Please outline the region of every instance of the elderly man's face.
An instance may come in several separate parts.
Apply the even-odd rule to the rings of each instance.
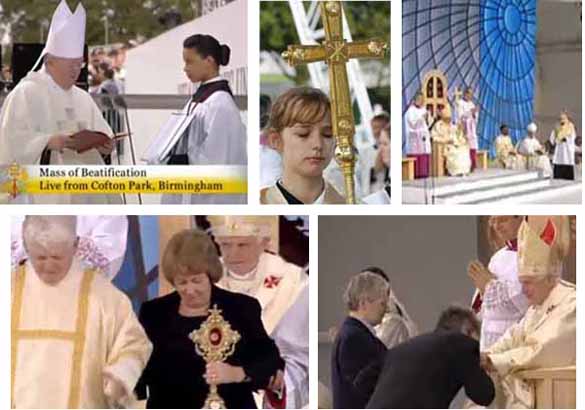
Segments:
[[[531,305],[541,305],[548,297],[550,293],[557,283],[557,279],[553,277],[541,277],[539,278],[523,276],[520,273],[519,280],[522,287],[522,291]]]
[[[31,262],[39,278],[45,283],[52,286],[57,285],[67,274],[72,264],[73,259],[76,252],[76,244],[57,244],[49,248],[36,244],[32,244],[32,246],[27,246],[27,252]]]
[[[66,58],[60,58],[51,56],[47,61],[46,66],[48,72],[56,83],[65,90],[68,90],[74,86],[80,74],[81,70],[85,65],[83,58],[76,58],[72,59]]]
[[[255,269],[258,264],[260,256],[265,249],[266,243],[264,240],[253,236],[235,236],[233,237],[220,237],[216,238],[222,254],[224,264],[231,273],[242,275],[248,273]]]

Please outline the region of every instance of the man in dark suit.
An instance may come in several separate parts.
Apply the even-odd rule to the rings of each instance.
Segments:
[[[381,322],[386,309],[386,305],[388,298],[388,283],[379,275],[369,272],[363,272],[351,278],[344,295],[344,298],[349,310],[349,315],[344,321],[335,340],[331,360],[331,367],[333,402],[333,408],[363,408],[367,403],[369,396],[365,395],[356,388],[356,381],[360,379],[362,371],[367,368],[373,363],[382,361],[387,348],[375,335],[373,327]]]
[[[441,315],[435,331],[416,337],[389,350],[384,360],[371,365],[368,369],[364,370],[356,384],[364,396],[371,396],[366,408],[447,408],[462,386],[467,396],[476,403],[482,406],[488,406],[494,399],[494,385],[488,374],[481,367],[478,341],[480,329],[477,319],[470,310],[454,306],[445,310]]]

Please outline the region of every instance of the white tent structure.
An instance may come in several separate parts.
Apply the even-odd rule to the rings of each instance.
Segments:
[[[205,15],[166,32],[128,51],[125,67],[126,71],[125,92],[130,95],[143,94],[185,95],[185,103],[197,87],[190,83],[183,71],[182,46],[184,39],[194,34],[210,34],[231,48],[231,56],[229,65],[221,68],[220,74],[229,80],[235,95],[247,95],[247,0],[236,0]],[[131,109],[129,113],[131,129],[133,134],[138,165],[146,165],[140,160],[150,141],[168,118],[172,110],[164,109]],[[125,148],[124,163],[131,164],[130,150]],[[245,123],[245,112],[242,117]]]

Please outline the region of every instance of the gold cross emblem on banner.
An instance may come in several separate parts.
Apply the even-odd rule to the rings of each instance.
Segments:
[[[325,33],[325,41],[319,45],[289,45],[283,56],[291,66],[323,61],[328,65],[328,70],[330,86],[330,96],[332,113],[332,127],[337,143],[335,157],[344,175],[346,198],[348,204],[356,204],[354,181],[354,176],[356,157],[354,145],[355,124],[353,114],[346,64],[350,58],[383,58],[388,48],[388,43],[379,39],[364,40],[348,43],[343,37],[343,10],[341,1],[327,1],[320,3],[321,19]]]

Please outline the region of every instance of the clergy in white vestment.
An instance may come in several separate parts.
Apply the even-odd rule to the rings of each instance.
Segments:
[[[522,370],[571,367],[576,365],[576,285],[561,280],[564,258],[568,253],[570,238],[569,220],[567,216],[529,216],[523,221],[518,234],[518,275],[523,291],[529,302],[530,306],[522,320],[509,328],[505,334],[482,355],[482,363],[485,368],[492,371],[501,388],[496,400],[496,408],[533,408],[535,404],[535,396],[534,385],[522,379],[518,374]]]
[[[469,145],[463,132],[461,124],[456,125],[451,122],[452,115],[450,106],[448,105],[439,111],[441,120],[437,121],[432,131],[432,141],[438,144],[441,148],[442,154],[445,158],[445,163],[447,171],[451,176],[463,176],[469,174],[471,169],[470,152]],[[439,153],[435,153],[437,156]]]
[[[532,123],[527,126],[527,135],[525,138],[518,142],[516,149],[517,152],[520,156],[527,170],[535,170],[541,172],[543,176],[550,176],[552,173],[551,165],[545,149],[539,141],[536,135],[537,127],[535,123]]]
[[[106,215],[78,215],[77,220],[77,228],[78,244],[76,254],[85,267],[95,269],[111,281],[116,276],[125,257],[128,232],[128,216]],[[22,224],[25,216],[17,216],[11,217],[11,260],[13,269],[28,258],[24,245],[22,234]]]
[[[490,217],[490,229],[497,235],[498,241],[506,243],[490,259],[487,269],[480,261],[473,261],[469,264],[468,272],[477,288],[472,301],[472,309],[481,319],[480,350],[486,350],[504,334],[509,327],[520,321],[528,308],[528,301],[522,292],[522,288],[518,279],[517,258],[517,233],[523,219],[521,216],[499,215]]]
[[[414,98],[414,102],[410,106],[406,112],[405,117],[405,121],[407,144],[407,156],[415,159],[415,178],[427,178],[430,174],[431,141],[429,129],[428,118],[429,114],[424,106],[424,98],[422,92],[417,92]]]
[[[29,260],[12,272],[11,313],[11,342],[12,350],[11,373],[11,407],[16,408],[116,408],[127,407],[132,401],[134,388],[149,358],[152,346],[134,313],[129,299],[105,278],[94,270],[84,269],[76,256],[77,237],[75,216],[27,216],[23,224],[23,237]]]
[[[110,154],[114,145],[110,139],[113,133],[96,104],[87,92],[74,86],[84,63],[83,58],[86,16],[83,6],[79,3],[74,13],[68,7],[66,1],[62,0],[53,15],[46,44],[37,65],[42,57],[43,65],[39,71],[30,71],[9,94],[3,104],[0,116],[0,164],[9,164],[14,162],[20,165],[104,165],[102,155]],[[55,203],[121,203],[120,195],[42,195],[19,197],[24,201]],[[106,141],[94,148],[82,147],[79,142],[98,135]]]
[[[211,226],[211,231],[220,247],[224,269],[224,274],[217,284],[219,287],[251,296],[258,300],[262,308],[262,320],[267,333],[272,336],[280,349],[287,352],[283,356],[286,363],[284,374],[277,374],[273,386],[275,391],[284,391],[285,395],[278,400],[271,390],[264,399],[264,406],[275,407],[279,401],[288,408],[301,408],[309,402],[302,402],[301,398],[308,398],[308,359],[302,339],[308,337],[307,330],[296,327],[285,331],[280,324],[288,311],[288,321],[294,320],[290,315],[298,315],[296,320],[307,321],[309,305],[301,303],[299,297],[308,284],[308,276],[302,268],[286,261],[282,257],[266,252],[270,239],[270,231],[266,217],[258,216],[208,216]],[[289,401],[288,392],[293,396]],[[296,308],[291,308],[298,301]],[[280,331],[275,330],[280,326]]]
[[[496,154],[496,158],[499,164],[502,168],[509,169],[518,169],[520,165],[520,161],[518,161],[518,157],[513,143],[511,138],[509,134],[509,127],[504,124],[500,126],[500,130],[501,134],[497,136],[494,142]]]
[[[166,163],[170,165],[194,165],[198,166],[217,165],[247,166],[247,144],[246,131],[241,119],[240,113],[227,80],[220,77],[219,67],[229,64],[230,48],[210,35],[194,34],[183,41],[184,72],[192,83],[201,83],[183,111],[184,114],[193,115],[189,126],[176,142]],[[246,203],[247,196],[243,194],[195,194],[191,195],[164,195],[161,202],[172,204],[229,204]]]
[[[471,171],[475,171],[477,160],[478,138],[477,134],[478,114],[478,109],[472,99],[473,97],[473,92],[471,88],[466,88],[463,99],[457,100],[456,105],[458,122],[462,125],[464,134],[469,145],[469,152],[471,163]]]
[[[551,133],[549,140],[554,147],[553,166],[553,178],[558,179],[563,179],[574,180],[575,156],[575,146],[576,132],[574,124],[570,121],[566,112],[562,112],[559,118],[559,121]]]

